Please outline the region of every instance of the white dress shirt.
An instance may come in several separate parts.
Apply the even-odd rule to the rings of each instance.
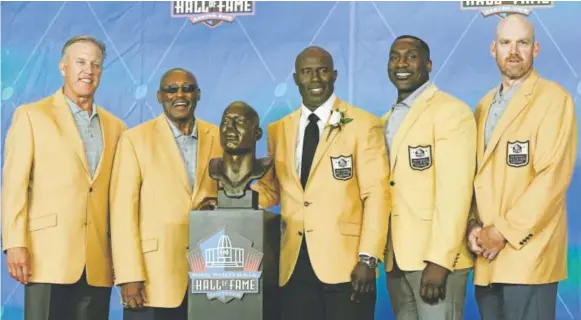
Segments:
[[[296,163],[295,163],[298,176],[301,176],[302,153],[303,145],[304,133],[309,122],[308,118],[312,112],[303,104],[301,106],[301,114],[299,122],[299,126],[297,142],[296,149]],[[332,112],[332,108],[335,103],[336,99],[336,95],[333,93],[327,101],[326,101],[314,111],[318,118],[317,124],[319,128],[319,136],[321,136],[324,128]]]

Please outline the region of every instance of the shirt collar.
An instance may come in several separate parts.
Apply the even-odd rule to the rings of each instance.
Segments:
[[[494,97],[494,101],[497,102],[505,101],[505,102],[510,100],[514,94],[519,89],[522,84],[522,83],[515,85],[508,90],[502,93],[501,92],[501,91],[503,87],[502,83],[501,83],[498,88]]]
[[[314,112],[310,110],[303,104],[301,106],[301,118],[308,119],[311,113],[315,113],[320,120],[324,123],[328,123],[327,122],[332,112],[332,110],[337,98],[334,92],[324,103],[317,108]]]
[[[175,124],[166,117],[166,119],[170,127],[175,138],[181,137],[182,136],[186,136],[174,125]],[[198,137],[197,130],[197,121],[194,120],[194,126],[190,135],[189,136],[194,138],[195,139],[199,138]]]
[[[392,105],[394,106],[398,105],[400,106],[404,106],[410,108],[411,108],[419,96],[432,84],[431,80],[429,80],[426,82],[411,93],[407,98],[402,101],[398,103],[397,102]]]
[[[82,109],[77,105],[77,104],[68,97],[65,94],[65,98],[70,109],[73,114],[77,114],[86,111]],[[98,116],[98,110],[95,105],[95,103],[93,103],[92,108],[91,118],[94,116]]]

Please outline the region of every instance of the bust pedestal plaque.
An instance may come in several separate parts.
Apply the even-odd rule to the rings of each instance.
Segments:
[[[279,290],[278,281],[280,237],[280,216],[254,207],[247,207],[248,203],[257,203],[257,195],[253,190],[240,199],[226,198],[226,208],[220,207],[220,195],[218,199],[218,209],[211,211],[192,211],[189,218],[190,226],[189,254],[188,259],[190,266],[188,294],[188,320],[279,320]]]
[[[242,102],[235,102],[224,111],[221,127],[221,143],[225,151],[224,159],[211,159],[209,174],[223,185],[218,190],[217,205],[214,210],[191,211],[189,215],[189,246],[188,261],[190,266],[188,292],[188,320],[280,320],[278,277],[280,245],[280,216],[258,208],[258,193],[248,188],[248,184],[254,179],[260,178],[271,166],[271,159],[255,159],[254,151],[256,142],[261,136],[257,115],[252,108]]]

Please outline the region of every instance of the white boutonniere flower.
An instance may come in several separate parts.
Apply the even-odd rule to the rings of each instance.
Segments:
[[[335,110],[333,110],[330,117],[329,122],[329,124],[333,127],[335,127],[339,125],[342,117],[341,113]]]
[[[346,124],[352,121],[354,119],[350,118],[346,118],[344,112],[343,112],[336,109],[332,111],[332,112],[329,119],[329,124],[331,127],[328,134],[327,139],[328,139],[331,133],[334,129],[339,128],[339,130]]]

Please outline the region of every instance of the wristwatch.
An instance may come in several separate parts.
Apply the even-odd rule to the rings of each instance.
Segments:
[[[378,262],[377,258],[366,255],[359,255],[359,259],[358,261],[363,263],[367,265],[369,268],[374,269],[377,267],[378,263]]]

